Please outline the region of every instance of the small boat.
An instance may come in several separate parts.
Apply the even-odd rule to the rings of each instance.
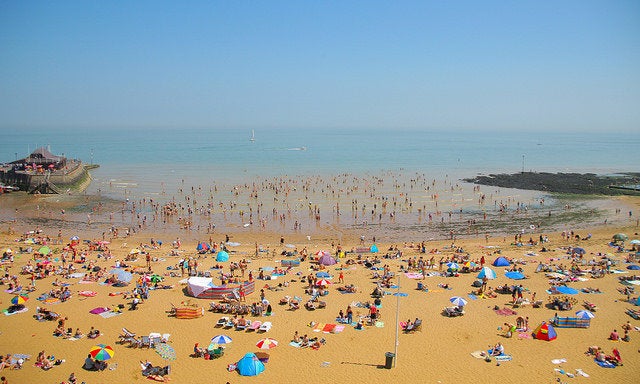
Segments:
[[[250,140],[250,141],[254,142],[252,141],[255,141],[255,134],[254,130],[252,130],[252,134]]]

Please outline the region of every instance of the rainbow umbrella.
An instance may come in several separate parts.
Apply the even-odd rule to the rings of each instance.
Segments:
[[[28,296],[22,295],[17,295],[11,299],[11,304],[15,305],[19,305],[24,304],[27,300],[28,302]]]
[[[108,346],[104,344],[99,344],[92,347],[89,353],[92,357],[99,361],[105,361],[113,357],[115,353],[111,346]]]
[[[275,347],[279,344],[276,340],[269,338],[266,338],[259,340],[256,345],[258,348],[263,349],[270,349]]]

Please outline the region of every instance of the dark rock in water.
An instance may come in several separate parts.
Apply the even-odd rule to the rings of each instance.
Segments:
[[[629,188],[624,186],[640,184],[640,173],[626,173],[607,176],[590,173],[583,174],[577,173],[550,173],[524,172],[513,174],[500,174],[480,175],[470,179],[464,179],[464,181],[477,184],[525,190],[535,190],[547,192],[596,195],[640,195],[640,190]]]

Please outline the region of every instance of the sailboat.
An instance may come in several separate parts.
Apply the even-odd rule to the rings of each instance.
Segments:
[[[254,130],[252,130],[252,134],[250,140],[250,141],[254,142],[252,141],[255,141],[255,134]]]

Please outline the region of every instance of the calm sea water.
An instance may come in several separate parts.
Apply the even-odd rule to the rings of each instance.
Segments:
[[[405,170],[440,177],[446,174],[455,177],[473,176],[477,173],[517,172],[523,169],[538,171],[565,171],[605,173],[621,171],[637,171],[640,163],[640,132],[619,134],[605,133],[574,134],[557,132],[529,133],[456,131],[299,129],[255,129],[255,141],[250,141],[251,130],[226,129],[175,129],[40,130],[3,132],[0,142],[0,162],[22,157],[38,146],[49,145],[52,152],[100,164],[101,168],[93,172],[96,181],[91,188],[99,188],[107,182],[126,183],[133,189],[157,191],[161,182],[167,187],[183,179],[193,184],[240,181],[257,176],[302,175],[379,172],[383,170]]]

